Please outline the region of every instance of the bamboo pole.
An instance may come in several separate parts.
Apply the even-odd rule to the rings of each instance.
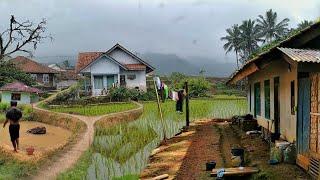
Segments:
[[[157,101],[158,109],[160,115],[162,127],[164,136],[164,139],[162,140],[166,140],[167,139],[166,136],[164,121],[162,110],[160,101],[158,93],[157,86],[155,80],[156,79],[153,79],[154,83],[154,87],[156,92]]]

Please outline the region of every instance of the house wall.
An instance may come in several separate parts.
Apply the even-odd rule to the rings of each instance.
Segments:
[[[123,71],[123,70],[119,73],[122,75],[126,75],[126,87],[129,88],[134,88],[139,87],[140,90],[146,91],[147,87],[146,89],[146,72],[144,71]],[[136,78],[132,80],[128,79],[127,76],[128,75],[132,75],[130,74],[135,74],[136,76]]]
[[[18,104],[30,104],[31,100],[30,95],[30,93],[21,93],[21,100],[16,102],[18,102]],[[11,97],[12,93],[10,92],[2,92],[2,95],[1,102],[6,103],[10,103],[11,101]]]
[[[61,89],[69,87],[77,83],[79,81],[75,80],[64,80],[57,83],[57,89]]]
[[[48,74],[49,76],[49,82],[45,83],[43,80],[43,78],[44,74],[40,73],[36,74],[35,73],[36,77],[35,80],[39,83],[43,84],[44,86],[51,87],[55,87],[56,85],[55,79],[55,75],[53,74]]]
[[[90,66],[82,70],[81,73],[89,73],[98,75],[99,74],[119,74],[120,70],[119,65],[118,65],[106,57],[102,57],[98,60],[97,60]]]
[[[310,130],[310,151],[316,153],[320,153],[320,107],[319,103],[320,97],[320,82],[319,84],[320,77],[320,73],[312,73],[310,77],[311,79],[311,104],[310,123],[311,123]]]
[[[251,105],[251,112],[249,107],[248,107],[251,114],[254,114],[254,85],[256,82],[260,82],[261,92],[260,91],[261,101],[261,115],[257,117],[258,122],[261,126],[274,132],[274,124],[270,121],[274,119],[274,77],[280,77],[279,100],[280,98],[280,131],[282,138],[286,139],[291,142],[296,141],[296,111],[294,115],[291,114],[291,81],[295,80],[295,107],[297,107],[297,98],[298,90],[297,74],[297,65],[291,67],[291,71],[289,72],[288,64],[283,60],[279,59],[279,60],[274,61],[267,67],[253,74],[248,77],[248,81],[251,86],[251,98],[248,94],[249,99],[252,101],[247,104]],[[264,85],[264,80],[270,80],[270,119],[265,119],[265,108]]]
[[[106,90],[107,88],[107,75],[114,75],[115,80],[113,81],[116,82],[117,82],[118,78],[117,74],[118,75],[120,71],[120,66],[106,57],[101,57],[101,58],[97,60],[92,64],[86,68],[81,71],[81,73],[91,73],[91,81],[92,95],[95,96],[100,96],[103,89],[96,89],[94,83],[94,76],[98,75],[102,75],[103,77],[103,85]]]
[[[110,56],[122,64],[140,64],[140,62],[128,54],[124,51],[118,48],[116,49],[109,54],[109,56]]]

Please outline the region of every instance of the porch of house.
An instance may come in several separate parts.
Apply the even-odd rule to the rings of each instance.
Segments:
[[[86,92],[87,93],[92,96],[102,96],[107,95],[109,90],[114,87],[124,87],[126,86],[125,77],[124,75],[116,74],[96,74],[86,73],[88,74],[84,74],[84,88]]]

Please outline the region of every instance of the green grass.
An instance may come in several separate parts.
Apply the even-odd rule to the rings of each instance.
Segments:
[[[133,103],[111,103],[109,104],[94,105],[80,106],[61,106],[50,108],[49,109],[56,112],[67,113],[80,115],[91,116],[96,116],[108,114],[118,112],[124,111],[136,108],[138,106]]]
[[[94,142],[90,150],[91,158],[82,158],[74,168],[60,175],[58,179],[77,179],[77,177],[83,177],[86,179],[138,179],[138,176],[145,166],[147,165],[149,156],[152,150],[157,147],[163,138],[165,133],[166,137],[170,138],[180,131],[178,130],[185,125],[185,114],[179,114],[175,112],[175,101],[168,101],[162,104],[164,119],[163,124],[159,117],[156,103],[152,102],[144,103],[144,113],[136,121],[119,124],[111,128],[104,129],[97,127]],[[229,118],[235,115],[245,114],[247,107],[245,99],[242,98],[238,99],[212,99],[190,100],[190,118],[193,120],[201,118]]]
[[[20,161],[16,160],[9,156],[5,153],[4,152],[0,152],[0,179],[1,179],[11,180],[18,179],[27,175],[31,172],[35,170],[36,166],[34,164]]]

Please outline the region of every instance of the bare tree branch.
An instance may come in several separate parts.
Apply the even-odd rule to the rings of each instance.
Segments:
[[[48,38],[52,39],[51,35],[46,35],[45,33],[47,29],[46,28],[46,23],[47,23],[45,19],[41,20],[38,24],[35,25],[34,23],[29,21],[29,20],[21,22],[18,22],[12,14],[10,21],[9,28],[0,33],[0,61],[5,57],[17,52],[22,52],[27,53],[32,56],[32,50],[36,50],[38,43],[42,42],[43,39],[47,39]],[[26,48],[30,45],[31,49]]]

